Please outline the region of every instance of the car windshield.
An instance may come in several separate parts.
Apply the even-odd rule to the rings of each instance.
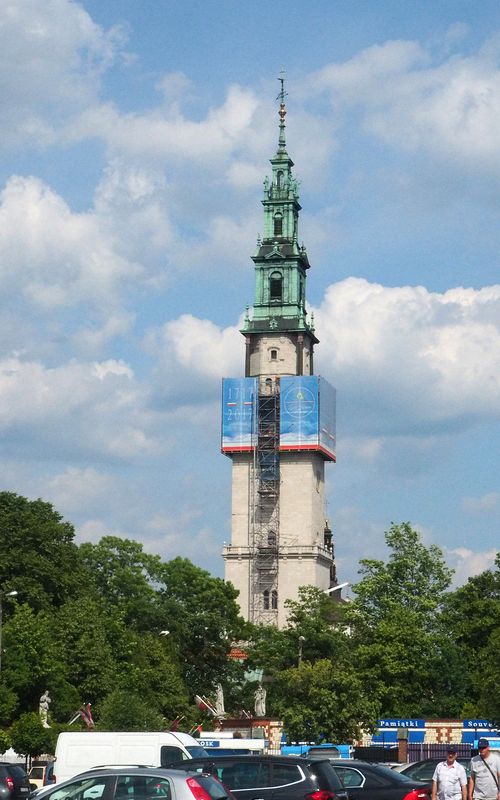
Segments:
[[[208,752],[204,748],[200,746],[187,746],[186,748],[192,759],[193,758],[208,758],[209,756]]]

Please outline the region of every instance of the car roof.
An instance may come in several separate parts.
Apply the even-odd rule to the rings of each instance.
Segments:
[[[210,755],[203,757],[196,757],[183,762],[183,769],[187,769],[190,763],[202,764],[205,763],[222,763],[226,761],[243,760],[247,760],[255,763],[259,760],[272,761],[278,763],[282,763],[303,765],[305,763],[317,764],[321,762],[328,763],[332,763],[329,757],[311,757],[300,755],[294,755],[252,754],[247,753],[241,754],[235,753],[230,755]]]

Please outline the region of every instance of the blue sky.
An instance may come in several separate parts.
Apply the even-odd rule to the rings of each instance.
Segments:
[[[4,0],[0,8],[0,293],[0,425],[2,488],[49,500],[76,526],[79,542],[111,534],[137,539],[167,559],[180,554],[222,576],[221,547],[230,537],[230,461],[219,454],[221,377],[242,375],[245,349],[238,330],[244,309],[253,300],[253,251],[262,226],[261,187],[277,142],[277,77],[284,66],[287,74],[287,143],[301,187],[300,233],[311,261],[307,293],[319,337],[315,368],[338,388],[338,464],[328,468],[328,514],[334,531],[339,579],[354,581],[360,557],[385,557],[383,534],[392,521],[411,521],[427,542],[441,545],[458,583],[492,565],[500,540],[500,282],[500,5],[496,2],[293,1],[288,3],[173,0]]]

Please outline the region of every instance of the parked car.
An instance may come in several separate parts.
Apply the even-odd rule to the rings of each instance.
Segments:
[[[245,755],[232,755],[193,760],[182,764],[183,769],[194,769],[199,772],[209,773],[218,777],[222,783],[230,789],[233,795],[241,800],[252,800],[257,797],[261,800],[347,800],[347,795],[337,774],[328,759],[297,756]]]
[[[0,800],[17,800],[28,797],[30,790],[30,782],[27,773],[21,765],[4,762],[0,762]]]
[[[431,781],[437,764],[445,760],[445,755],[441,758],[430,758],[411,763],[398,766],[398,772],[410,778],[418,780]],[[455,760],[464,766],[468,778],[470,772],[470,758],[459,757]]]
[[[51,784],[55,782],[54,773],[54,762],[39,762],[35,761],[32,766],[28,775],[30,783],[38,788]]]
[[[153,767],[120,766],[112,768],[94,768],[65,781],[33,792],[29,799],[42,797],[46,800],[235,800],[231,794],[216,777],[191,771]]]
[[[431,783],[412,779],[381,764],[373,764],[357,760],[349,761],[336,759],[330,760],[348,793],[351,800],[400,800],[429,800],[431,793]]]

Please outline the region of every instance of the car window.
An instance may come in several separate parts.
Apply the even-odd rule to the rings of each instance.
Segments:
[[[181,748],[174,746],[164,745],[161,747],[160,758],[162,767],[166,767],[170,765],[180,761],[189,760],[188,755],[181,750]]]
[[[274,763],[272,766],[272,771],[271,786],[281,786],[298,782],[303,779],[303,776],[296,765]]]
[[[357,770],[348,768],[341,767],[337,767],[338,774],[340,775],[343,783],[345,787],[359,787],[363,786],[364,782],[364,778],[362,774]]]
[[[153,800],[156,798],[162,798],[165,800],[170,800],[171,796],[171,790],[170,783],[167,778],[153,777],[149,777],[145,775],[122,775],[118,777],[115,793],[115,800]]]
[[[436,767],[436,764],[425,764],[419,765],[412,770],[406,771],[406,775],[415,779],[431,779]]]
[[[225,766],[222,772],[221,779],[223,784],[230,789],[247,789],[267,787],[271,785],[270,763],[263,763],[259,760],[253,761],[250,759],[245,762],[236,762],[230,765]]]
[[[52,800],[100,800],[103,796],[106,790],[114,779],[113,777],[104,777],[87,777],[76,780],[64,786],[58,787],[43,797]]]
[[[33,779],[43,779],[44,775],[44,767],[32,767],[29,774],[29,777]]]
[[[9,769],[11,776],[17,781],[23,781],[26,777],[27,774],[23,768],[17,765],[10,765]]]

